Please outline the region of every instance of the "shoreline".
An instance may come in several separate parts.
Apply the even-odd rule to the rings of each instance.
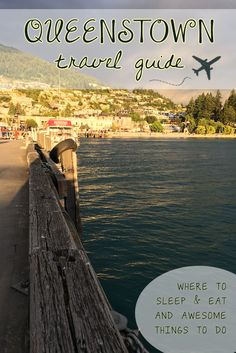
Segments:
[[[134,133],[128,132],[116,132],[114,133],[110,133],[104,138],[148,138],[153,139],[151,138],[158,139],[158,138],[165,139],[236,139],[236,134],[229,135],[221,134],[208,134],[204,135],[198,134],[190,134],[174,132],[175,133],[159,133],[135,132]]]

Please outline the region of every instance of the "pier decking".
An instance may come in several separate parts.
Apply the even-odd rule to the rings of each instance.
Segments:
[[[27,345],[28,305],[28,297],[22,293],[13,288],[17,283],[28,280],[28,186],[28,173],[26,159],[26,151],[23,143],[19,141],[0,141],[0,345],[2,353],[25,353]]]
[[[45,153],[36,151],[33,144],[30,145],[28,156],[28,166],[26,162],[26,149],[21,141],[0,141],[0,238],[1,242],[0,269],[0,335],[1,353],[129,353],[113,319],[110,305],[100,285],[82,244],[72,220],[64,207],[58,189],[58,172],[52,169]],[[30,284],[29,296],[19,291],[19,283],[28,280]],[[70,178],[64,181],[68,187],[68,197],[70,197],[70,187],[73,183]]]

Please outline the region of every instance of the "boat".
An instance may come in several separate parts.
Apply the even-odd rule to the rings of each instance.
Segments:
[[[73,139],[77,144],[79,147],[79,139],[77,134],[70,120],[64,119],[50,119],[47,121],[46,128],[46,135],[50,136],[52,143],[52,147],[59,143],[59,142],[63,141],[67,139]]]

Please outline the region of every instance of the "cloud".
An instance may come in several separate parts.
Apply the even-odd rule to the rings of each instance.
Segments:
[[[169,9],[184,8],[225,8],[236,8],[236,4],[235,0],[187,0],[189,1],[183,0],[112,0],[114,1],[106,0],[87,0],[86,2],[83,0],[50,0],[52,1],[44,0],[33,1],[31,0],[0,0],[0,9],[12,9],[14,8],[19,9],[23,8],[34,9],[39,8],[37,9],[49,8],[53,9],[66,8],[68,9],[73,8],[90,8],[107,9],[138,8],[150,9],[151,8],[165,8]]]

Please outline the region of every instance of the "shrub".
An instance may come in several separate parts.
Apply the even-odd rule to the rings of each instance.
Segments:
[[[205,134],[206,132],[206,127],[202,125],[199,125],[196,130],[196,133],[199,134]]]
[[[199,118],[198,125],[201,126],[205,126],[206,128],[206,126],[211,124],[211,120],[210,119],[202,118],[200,120]]]
[[[216,133],[224,133],[225,129],[225,125],[224,124],[220,122],[216,122],[216,127],[215,125],[216,131]]]
[[[145,119],[148,124],[152,124],[157,120],[155,116],[146,116]]]
[[[162,124],[158,121],[154,122],[154,123],[150,125],[150,128],[152,132],[163,132],[164,129],[163,128]]]
[[[227,134],[234,134],[235,130],[233,127],[229,126],[225,126],[224,133]]]
[[[133,114],[132,112],[130,116],[132,120],[132,121],[136,122],[140,122],[142,120],[139,113],[135,112],[133,112]]]
[[[207,126],[206,127],[206,133],[209,134],[215,134],[216,132],[216,130],[214,126],[210,125],[209,125]]]
[[[189,133],[193,133],[196,127],[196,123],[194,118],[191,116],[190,115],[186,115],[185,120],[185,122],[183,126],[183,131],[185,126],[186,126],[189,132]]]

